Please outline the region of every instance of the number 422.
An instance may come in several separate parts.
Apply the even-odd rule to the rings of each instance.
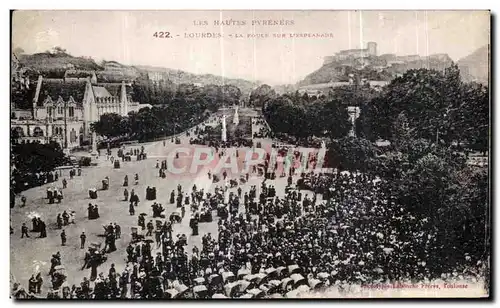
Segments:
[[[156,38],[171,38],[171,36],[170,32],[156,32],[152,35]]]

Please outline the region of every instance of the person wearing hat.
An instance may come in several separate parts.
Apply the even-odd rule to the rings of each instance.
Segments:
[[[62,246],[65,246],[66,244],[66,238],[67,240],[65,230],[62,230],[61,236],[60,234]]]
[[[30,237],[28,233],[28,228],[25,223],[22,223],[21,231],[22,233],[21,237],[22,239],[25,235],[28,239]]]

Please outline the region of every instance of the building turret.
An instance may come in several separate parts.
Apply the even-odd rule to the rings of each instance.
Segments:
[[[367,45],[367,51],[368,55],[373,56],[377,56],[377,43],[375,42],[368,42]]]

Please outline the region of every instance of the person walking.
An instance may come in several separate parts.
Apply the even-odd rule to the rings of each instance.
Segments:
[[[121,229],[120,225],[119,225],[116,223],[114,223],[115,234],[115,238],[117,239],[121,238]]]
[[[83,249],[84,249],[86,240],[86,236],[84,232],[82,232],[82,234],[80,236],[80,248]]]
[[[21,228],[22,234],[21,238],[25,238],[24,237],[25,234],[28,239],[30,237],[28,233],[28,228],[25,223],[23,223]]]
[[[60,236],[61,238],[62,246],[65,246],[66,244],[66,239],[67,241],[65,230],[63,230]]]

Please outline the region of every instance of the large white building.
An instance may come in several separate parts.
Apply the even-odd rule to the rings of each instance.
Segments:
[[[91,78],[75,81],[70,81],[62,79],[49,79],[39,76],[37,83],[24,83],[18,85],[17,91],[12,90],[11,115],[11,128],[20,139],[18,140],[47,142],[53,140],[59,142],[62,147],[73,148],[91,139],[90,124],[99,120],[101,115],[108,113],[115,113],[125,116],[132,111],[138,111],[140,107],[139,102],[133,102],[131,95],[131,87],[124,82],[102,84],[91,82]],[[32,110],[18,109],[16,105],[24,100],[31,100]]]

